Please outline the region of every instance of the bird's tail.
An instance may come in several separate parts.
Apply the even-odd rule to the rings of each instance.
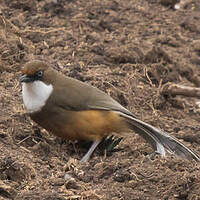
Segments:
[[[124,118],[132,130],[133,130],[144,138],[153,148],[156,151],[162,155],[165,156],[167,152],[171,154],[174,154],[182,158],[190,160],[195,159],[196,161],[200,161],[200,157],[199,155],[188,148],[174,137],[173,137],[162,131],[132,116],[119,112],[118,113],[119,115]]]

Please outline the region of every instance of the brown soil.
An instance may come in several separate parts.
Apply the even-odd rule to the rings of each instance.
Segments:
[[[159,94],[163,84],[170,82],[196,87],[200,87],[200,1],[191,1],[182,10],[173,10],[170,3],[165,4],[158,0],[102,0],[0,0],[0,7],[0,102],[0,199],[35,200],[94,199],[112,200],[125,199],[171,199],[190,199],[195,200],[200,199],[200,164],[195,162],[187,161],[172,157],[163,158],[159,156],[151,157],[152,149],[140,137],[135,134],[125,137],[118,147],[118,151],[107,155],[97,150],[88,164],[81,165],[77,163],[87,150],[79,145],[57,138],[46,132],[31,121],[25,113],[22,101],[20,84],[18,80],[21,66],[26,62],[32,59],[42,59],[48,61],[58,70],[67,75],[92,84],[107,92],[141,119],[164,130],[180,139],[186,145],[200,154],[200,108],[196,105],[196,98],[176,97],[165,97]],[[66,171],[70,178],[65,182],[63,176]]]

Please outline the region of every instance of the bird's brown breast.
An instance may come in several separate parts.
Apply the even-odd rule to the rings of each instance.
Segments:
[[[119,115],[112,111],[91,110],[83,111],[72,111],[62,110],[58,109],[57,112],[49,112],[48,110],[44,110],[37,113],[31,114],[31,118],[40,125],[48,131],[49,131],[56,135],[66,139],[75,140],[79,140],[100,141],[104,137],[112,133],[118,133],[126,129],[126,125],[122,118]]]

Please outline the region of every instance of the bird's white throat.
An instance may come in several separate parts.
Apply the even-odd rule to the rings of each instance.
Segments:
[[[23,101],[26,108],[29,113],[35,112],[41,110],[41,109],[45,104],[47,100],[51,94],[53,90],[53,86],[50,84],[51,85],[46,85],[44,82],[40,81],[33,81],[35,82],[27,83],[22,83],[22,91]]]

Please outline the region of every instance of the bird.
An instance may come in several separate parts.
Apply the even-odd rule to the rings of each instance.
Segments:
[[[139,119],[131,112],[107,94],[99,89],[89,84],[67,76],[56,70],[47,62],[39,60],[32,60],[25,63],[21,71],[20,80],[22,84],[22,96],[24,105],[31,119],[43,128],[57,136],[69,140],[82,140],[91,141],[92,144],[87,152],[79,162],[87,162],[102,139],[114,133],[121,136],[125,133],[134,132],[138,134],[142,137],[150,144],[154,151],[160,154],[164,157],[168,154],[173,154],[183,159],[200,161],[200,156],[186,146],[176,138],[165,132]]]

